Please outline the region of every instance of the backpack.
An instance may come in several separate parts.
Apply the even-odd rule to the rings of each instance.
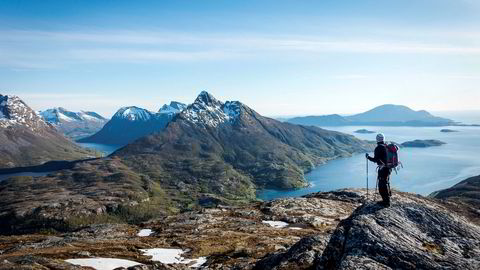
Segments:
[[[390,143],[385,145],[387,154],[387,162],[386,166],[391,169],[393,169],[396,171],[398,166],[401,165],[403,168],[403,165],[399,161],[398,156],[398,152],[399,148],[396,144],[392,143]]]

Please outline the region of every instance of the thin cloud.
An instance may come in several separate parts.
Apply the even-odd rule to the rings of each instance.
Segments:
[[[335,79],[345,80],[366,79],[370,77],[370,76],[359,74],[344,74],[342,75],[337,75],[332,77]]]
[[[220,51],[205,51],[185,52],[173,51],[153,50],[131,49],[82,49],[78,50],[73,50],[68,53],[73,58],[83,61],[91,61],[96,62],[100,61],[125,62],[145,62],[168,61],[191,61],[206,60],[225,59],[235,57],[237,56],[237,54]]]
[[[52,68],[79,63],[118,62],[141,63],[149,62],[196,61],[228,60],[234,58],[250,59],[255,58],[260,58],[266,55],[292,56],[297,57],[304,56],[313,57],[317,54],[338,53],[367,54],[427,54],[450,55],[480,55],[480,47],[455,44],[447,40],[441,40],[425,42],[408,42],[401,40],[395,41],[376,39],[364,40],[360,39],[330,38],[325,38],[310,36],[278,36],[251,34],[247,34],[235,36],[215,34],[201,34],[150,32],[121,31],[101,32],[59,32],[37,31],[0,31],[0,65],[15,68]],[[462,34],[468,37],[476,37],[478,33],[470,32]],[[452,33],[446,33],[445,38]]]

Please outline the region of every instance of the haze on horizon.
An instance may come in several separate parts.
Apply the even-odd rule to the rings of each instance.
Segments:
[[[240,100],[263,115],[314,115],[334,113],[358,113],[382,104],[402,104],[417,110],[442,111],[478,110],[480,71],[480,1],[469,0],[343,1],[259,1],[249,0],[235,1],[181,1],[4,1],[0,7],[0,93],[18,95],[37,111],[60,106],[72,110],[92,110],[109,117],[121,106],[135,105],[155,111],[172,100],[191,103],[200,91],[205,89],[221,100]]]

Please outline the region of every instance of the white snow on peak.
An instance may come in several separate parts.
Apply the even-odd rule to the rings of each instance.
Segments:
[[[241,103],[237,101],[228,101],[224,103],[216,99],[206,91],[202,91],[197,98],[194,103],[188,106],[186,110],[183,111],[183,116],[190,121],[194,123],[200,123],[207,126],[215,127],[222,123],[233,122],[240,115],[241,111]]]
[[[82,118],[85,120],[94,121],[103,121],[103,120],[96,117],[90,115],[82,111],[79,113],[81,117]]]
[[[79,122],[84,121],[104,121],[104,119],[90,115],[92,113],[82,111],[78,112],[72,112],[60,107],[49,109],[39,112],[40,116],[46,121],[50,123],[55,125],[61,122],[75,122],[75,121]]]
[[[239,116],[241,112],[241,103],[237,101],[227,101],[224,106],[223,109],[224,113],[226,113],[229,117],[233,119]]]
[[[145,109],[139,108],[135,106],[130,106],[132,107],[124,107],[118,110],[116,114],[115,114],[113,118],[119,118],[126,119],[130,121],[147,121],[151,119],[152,115],[154,115],[155,114]]]
[[[159,111],[159,113],[174,114],[176,114],[184,110],[187,106],[188,105],[178,102],[173,101],[168,105],[166,104],[161,107]]]
[[[17,96],[4,95],[0,95],[0,111],[1,115],[0,120],[0,127],[4,128],[17,125],[24,126],[28,128],[33,131],[38,131],[38,129],[47,126],[45,122],[30,108]]]
[[[175,264],[173,263],[182,264],[186,264],[190,266],[188,267],[195,268],[201,267],[201,266],[206,263],[207,259],[206,257],[202,257],[194,259],[186,259],[181,255],[186,252],[180,249],[156,248],[151,249],[142,249],[141,251],[147,256],[152,256],[152,261],[158,261],[165,264]]]

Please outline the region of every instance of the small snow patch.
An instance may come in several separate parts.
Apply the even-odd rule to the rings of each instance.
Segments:
[[[107,258],[84,258],[82,259],[70,259],[64,260],[67,262],[75,265],[79,265],[83,267],[91,267],[97,270],[111,270],[116,268],[123,267],[127,268],[133,266],[142,264],[137,262],[123,259]]]
[[[285,222],[279,221],[262,221],[262,223],[270,225],[271,227],[278,228],[284,228],[288,226],[289,224]]]
[[[158,261],[165,264],[171,264],[175,263],[180,264],[186,264],[193,268],[199,267],[206,263],[207,260],[206,257],[202,257],[194,259],[187,259],[181,256],[185,251],[178,249],[154,248],[152,249],[144,249],[140,250],[145,254],[143,255],[152,256],[151,261]]]
[[[154,232],[150,229],[144,229],[140,230],[138,234],[136,235],[140,237],[145,237],[149,236]]]

